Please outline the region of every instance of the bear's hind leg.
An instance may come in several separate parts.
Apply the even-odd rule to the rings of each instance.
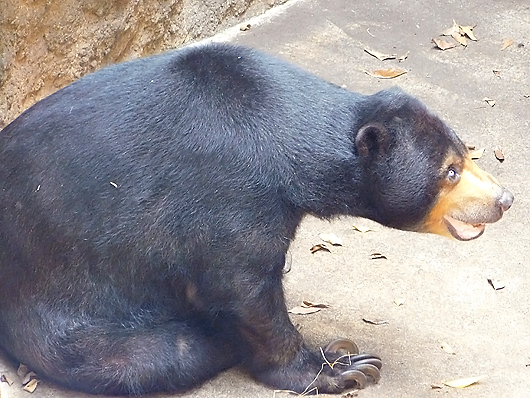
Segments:
[[[220,372],[237,364],[238,360],[231,346],[219,332],[185,322],[172,321],[161,325],[124,327],[116,324],[83,328],[67,334],[54,349],[54,361],[41,362],[42,366],[41,372],[54,381],[72,388],[98,394],[128,394],[137,395],[153,392],[179,392],[188,390],[215,376]]]

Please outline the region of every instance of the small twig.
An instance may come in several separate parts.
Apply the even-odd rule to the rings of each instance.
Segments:
[[[316,386],[310,389],[311,385],[315,383],[317,379],[322,372],[324,368],[324,363],[323,365],[322,363],[321,368],[315,377],[302,393],[301,396],[305,396],[314,391],[318,394],[318,387],[316,387]]]
[[[333,364],[330,363],[326,357],[324,352],[322,348],[323,347],[320,347],[320,351],[322,356],[325,361],[325,365],[326,363],[332,370],[333,368]],[[321,365],[324,366],[324,364]]]
[[[290,390],[273,390],[273,398],[275,398],[277,393],[285,393],[294,394],[300,397],[304,397],[314,392],[318,395],[318,387],[316,386],[310,388],[316,381],[324,369],[325,365],[327,365],[332,369],[337,364],[343,365],[347,366],[347,363],[339,362],[343,357],[348,357],[349,361],[349,365],[351,365],[351,360],[352,354],[345,354],[339,357],[332,363],[327,359],[321,346],[320,351],[323,358],[325,362],[321,364],[321,368],[317,374],[311,382],[307,386],[302,393],[298,393],[294,391]]]

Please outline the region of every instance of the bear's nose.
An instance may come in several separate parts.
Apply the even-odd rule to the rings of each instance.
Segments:
[[[513,194],[507,190],[505,188],[501,196],[498,200],[498,204],[501,208],[503,212],[507,211],[511,206],[513,202],[514,198]]]

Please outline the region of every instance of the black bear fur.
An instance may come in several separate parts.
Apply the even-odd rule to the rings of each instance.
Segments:
[[[80,79],[34,105],[0,133],[0,343],[7,353],[39,374],[66,386],[94,393],[135,394],[157,391],[185,391],[231,367],[239,364],[257,379],[276,388],[304,391],[322,367],[320,353],[308,349],[287,315],[282,287],[282,270],[287,250],[304,215],[311,214],[323,218],[346,215],[366,217],[397,229],[418,230],[438,195],[441,165],[448,151],[464,156],[466,149],[455,133],[416,99],[395,88],[366,96],[340,88],[278,59],[250,49],[224,44],[207,44],[111,66]],[[344,388],[339,379],[340,370],[326,369],[315,384],[321,392],[341,392]]]

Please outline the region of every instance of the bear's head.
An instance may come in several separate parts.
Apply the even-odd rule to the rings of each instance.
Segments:
[[[451,129],[439,118],[427,110],[421,102],[397,89],[380,92],[370,97],[370,111],[366,111],[355,139],[356,150],[362,164],[364,187],[367,200],[366,205],[370,210],[366,216],[385,225],[400,229],[433,233],[462,240],[469,240],[479,237],[485,229],[485,224],[498,221],[513,202],[513,195],[499,184],[495,178],[478,167],[470,157],[468,149]]]

